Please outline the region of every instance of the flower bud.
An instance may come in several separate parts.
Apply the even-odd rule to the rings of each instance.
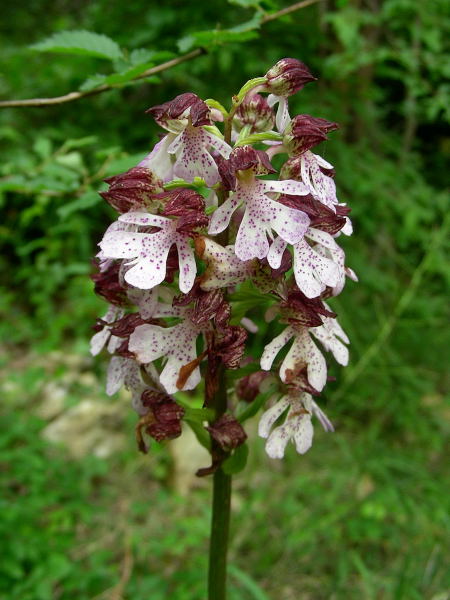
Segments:
[[[256,175],[264,175],[270,173],[275,173],[276,171],[271,164],[268,155],[263,151],[254,149],[251,145],[247,145],[235,148],[234,148],[230,155],[229,162],[232,172],[241,171],[251,169]]]
[[[247,96],[237,109],[233,122],[235,128],[239,131],[246,125],[251,127],[251,133],[268,131],[273,128],[275,121],[275,114],[273,110],[269,105],[265,98],[258,94]]]
[[[323,141],[328,139],[326,133],[338,129],[337,123],[331,122],[325,119],[313,117],[309,115],[299,115],[294,117],[284,132],[283,144],[290,154],[301,154]]]
[[[149,169],[142,167],[134,167],[126,172],[115,176],[108,177],[104,181],[110,185],[108,191],[99,193],[109,204],[119,212],[123,213],[146,206],[150,202],[153,195],[160,193],[163,189],[163,185],[160,179]]]
[[[260,385],[264,379],[265,379],[270,375],[265,371],[257,371],[242,378],[238,383],[236,387],[236,392],[239,399],[244,401],[250,403],[255,399],[260,392]]]
[[[210,435],[219,446],[223,451],[228,452],[236,448],[245,442],[247,436],[241,424],[230,414],[224,414],[213,424],[205,428],[210,432]]]
[[[153,419],[148,419],[145,431],[158,442],[169,439],[173,439],[181,435],[181,420],[184,414],[184,408],[177,404],[172,397],[164,393],[149,389],[142,393],[141,399],[143,406],[148,407],[152,413]]]
[[[163,216],[169,216],[178,217],[177,231],[189,234],[193,233],[194,229],[208,226],[209,221],[208,217],[204,214],[205,205],[203,197],[197,191],[187,188],[177,188],[161,194],[156,198],[164,203]]]
[[[210,111],[209,107],[194,93],[185,93],[176,97],[172,100],[150,108],[145,112],[151,114],[160,126],[167,128],[169,121],[176,121],[186,119],[190,117],[193,126],[211,125]]]
[[[289,96],[295,93],[301,89],[309,82],[316,80],[304,63],[292,58],[283,58],[274,65],[266,74],[266,91],[274,94],[278,96]]]

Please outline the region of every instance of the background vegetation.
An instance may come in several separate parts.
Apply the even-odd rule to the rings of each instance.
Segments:
[[[138,457],[133,440],[134,417],[122,400],[106,399],[103,392],[103,364],[88,357],[89,328],[104,307],[92,292],[90,260],[112,213],[96,193],[105,177],[134,165],[156,139],[157,131],[144,110],[187,90],[225,102],[249,78],[263,73],[281,57],[292,56],[303,60],[320,79],[295,97],[294,109],[340,122],[341,128],[320,151],[336,168],[340,199],[351,204],[356,235],[344,241],[349,263],[361,277],[358,286],[350,282],[335,306],[353,344],[350,367],[333,371],[336,378],[323,401],[338,430],[332,437],[318,433],[314,448],[302,458],[291,449],[283,464],[265,458],[261,441],[255,438],[248,468],[236,479],[231,552],[231,599],[449,599],[445,547],[449,501],[443,450],[449,410],[445,403],[446,295],[450,276],[443,257],[448,221],[444,188],[450,140],[448,123],[449,63],[444,59],[450,31],[446,0],[328,0],[257,27],[260,16],[288,5],[278,0],[188,1],[110,3],[103,0],[31,0],[2,6],[0,92],[2,99],[56,96],[82,87],[88,90],[115,73],[114,91],[47,108],[9,108],[0,110],[0,201],[4,215],[0,226],[2,283],[0,336],[6,341],[1,355],[3,432],[0,436],[1,519],[0,530],[0,598],[7,600],[162,599],[199,600],[203,598],[209,516],[209,482],[199,482],[184,496],[177,481],[177,459],[155,443],[150,457]],[[124,51],[109,45],[107,58],[85,54],[51,54],[38,42],[59,31],[86,30],[110,36]],[[48,440],[49,424],[88,401],[105,409],[78,430],[78,442],[65,429],[58,445]],[[129,75],[201,45],[207,53],[138,84],[125,81]]]

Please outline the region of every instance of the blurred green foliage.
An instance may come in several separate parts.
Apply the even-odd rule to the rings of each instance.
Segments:
[[[322,436],[307,457],[290,456],[280,468],[270,467],[253,447],[237,492],[246,498],[236,511],[232,559],[233,599],[277,597],[300,598],[439,598],[446,588],[443,549],[446,489],[443,477],[444,397],[448,387],[445,370],[448,271],[444,257],[448,230],[446,180],[449,149],[449,64],[445,57],[450,30],[446,0],[328,0],[261,26],[262,15],[288,5],[274,0],[219,2],[111,3],[104,0],[31,0],[2,7],[0,73],[1,99],[53,96],[106,83],[115,84],[115,90],[54,107],[0,110],[0,203],[3,215],[0,232],[2,282],[0,334],[10,355],[81,345],[85,353],[91,325],[103,309],[88,278],[96,245],[113,214],[96,193],[105,177],[134,166],[156,140],[158,131],[144,110],[188,90],[228,105],[230,97],[248,78],[261,75],[282,56],[301,58],[320,79],[293,98],[292,110],[339,121],[342,128],[317,150],[335,165],[339,197],[351,206],[356,234],[343,242],[349,262],[361,278],[358,285],[350,283],[333,305],[352,342],[351,365],[345,370],[332,366],[337,383],[331,383],[323,401],[339,432],[331,439]],[[46,377],[23,366],[14,369],[20,379],[20,403],[13,393],[5,413],[7,434],[0,441],[8,517],[3,524],[0,596],[10,599],[91,598],[117,583],[125,549],[130,547],[136,565],[124,597],[142,598],[202,598],[208,494],[200,490],[188,508],[164,490],[158,477],[149,478],[147,462],[135,483],[131,454],[112,464],[89,460],[75,463],[38,438],[42,423],[27,415],[33,397],[31,377]],[[129,486],[128,531],[116,530],[115,545],[104,541],[77,561],[76,546],[107,534],[118,502],[109,494],[125,480]],[[200,44],[207,53],[148,80],[130,81],[147,68]],[[74,40],[65,32],[92,32]],[[85,45],[85,51],[67,51],[71,44]],[[255,356],[261,351],[257,340],[252,349]],[[163,519],[160,526],[149,513]],[[17,539],[34,540],[25,546]]]

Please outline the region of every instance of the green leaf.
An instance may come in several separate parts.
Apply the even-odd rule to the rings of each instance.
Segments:
[[[247,462],[249,451],[248,445],[244,443],[236,448],[233,454],[225,460],[222,464],[222,469],[225,473],[229,475],[236,474],[242,471],[245,467]]]
[[[204,447],[210,452],[211,445],[210,438],[209,434],[203,426],[196,421],[188,418],[182,419],[187,423],[192,430],[200,444]]]
[[[253,15],[251,19],[245,22],[231,28],[227,31],[234,33],[240,33],[254,30],[259,28],[261,24],[264,13],[258,12]]]
[[[158,63],[166,61],[171,59],[175,57],[175,53],[168,51],[157,51],[149,50],[144,48],[140,48],[132,51],[129,58],[130,63],[134,66],[148,62]]]
[[[235,5],[245,8],[260,8],[261,0],[228,0],[229,5],[230,4]]]
[[[65,31],[56,33],[40,42],[31,46],[31,50],[42,52],[50,52],[90,56],[110,60],[117,60],[124,57],[122,51],[117,43],[105,35],[82,30],[80,31]]]
[[[108,85],[112,86],[124,84],[129,82],[141,75],[147,70],[154,66],[154,62],[148,62],[129,67],[122,71],[114,73],[110,75],[100,75],[98,74],[91,77],[82,84],[79,89],[82,91],[88,91],[96,88],[102,85]]]
[[[206,421],[211,421],[215,416],[215,411],[211,409],[203,408],[192,408],[183,404],[179,399],[178,401],[185,409],[185,420],[195,421],[201,424]]]
[[[258,34],[254,31],[212,30],[214,31],[203,31],[190,34],[180,39],[177,43],[178,47],[181,52],[186,52],[194,47],[211,48],[222,45],[226,43],[232,43],[248,41],[257,38]]]

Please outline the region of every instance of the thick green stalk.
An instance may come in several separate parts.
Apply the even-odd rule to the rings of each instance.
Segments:
[[[229,531],[232,477],[224,473],[220,466],[214,474],[210,542],[209,555],[208,590],[208,600],[226,600],[227,555]],[[227,411],[227,392],[226,369],[221,364],[218,375],[218,385],[214,400],[214,406],[217,419]],[[212,438],[212,456],[223,453]]]
[[[209,559],[208,588],[208,600],[226,600],[227,553],[228,545],[230,514],[231,488],[232,487],[231,476],[226,474],[219,468],[214,475],[213,488],[213,500]]]

